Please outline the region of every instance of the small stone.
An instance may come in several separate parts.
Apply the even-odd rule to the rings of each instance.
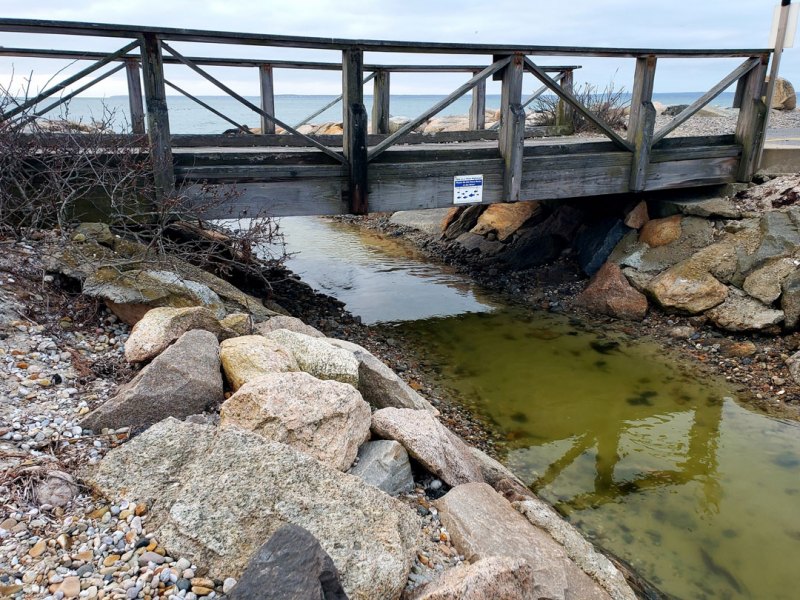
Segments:
[[[45,551],[47,547],[46,540],[41,539],[29,550],[28,554],[32,557],[36,558],[42,555]]]
[[[111,554],[105,558],[103,562],[103,566],[107,566],[106,567],[114,565],[115,563],[121,559],[120,555],[116,554]]]
[[[229,577],[224,580],[222,588],[223,594],[227,594],[233,589],[237,582],[237,580]]]
[[[71,577],[66,577],[57,590],[63,592],[65,598],[74,598],[79,596],[81,590],[80,579],[76,576],[69,576]]]

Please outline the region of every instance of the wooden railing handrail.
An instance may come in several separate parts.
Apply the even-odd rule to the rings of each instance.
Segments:
[[[332,62],[275,60],[254,58],[232,58],[196,57],[188,56],[190,60],[196,64],[204,66],[235,67],[249,68],[268,65],[276,69],[341,71],[341,64]],[[0,47],[0,57],[41,58],[48,59],[91,60],[95,61],[106,57],[108,53],[93,51],[85,51],[4,47]],[[430,65],[416,64],[368,64],[364,65],[364,71],[386,71],[398,73],[463,73],[479,71],[487,65],[467,64]],[[580,65],[540,65],[545,71],[554,73],[580,69]],[[119,57],[115,61],[141,60],[141,56],[135,53]],[[180,61],[166,55],[162,61],[166,64],[181,64]]]
[[[640,57],[649,55],[668,58],[749,57],[773,52],[773,49],[689,49],[615,48],[531,45],[477,44],[473,43],[367,40],[297,36],[130,25],[12,18],[0,18],[0,31],[13,32],[87,36],[137,38],[144,34],[157,36],[161,39],[171,41],[230,44],[235,45],[283,47],[335,50],[358,49],[365,52],[393,52],[408,53],[490,55],[516,54],[564,56],[623,57]]]

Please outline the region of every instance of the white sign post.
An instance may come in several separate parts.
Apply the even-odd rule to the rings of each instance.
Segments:
[[[453,184],[454,204],[477,204],[482,202],[483,194],[483,174],[477,175],[467,175],[455,176]]]

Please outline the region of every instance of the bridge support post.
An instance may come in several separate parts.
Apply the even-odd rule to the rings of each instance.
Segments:
[[[569,134],[574,133],[574,109],[570,104],[559,98],[556,110],[556,126],[563,126],[569,128]],[[571,69],[564,71],[560,82],[560,86],[569,93],[573,93],[574,83],[574,71]]]
[[[139,62],[135,59],[127,59],[125,62],[128,88],[129,104],[131,119],[131,128],[133,133],[139,135],[145,134],[145,116],[142,95],[141,76]]]
[[[469,115],[469,130],[485,130],[485,108],[486,86],[486,80],[482,80],[472,89],[472,100]],[[476,75],[479,71],[474,71],[472,75]]]
[[[142,71],[147,112],[147,127],[157,200],[162,200],[174,193],[175,179],[171,146],[168,110],[166,99],[161,41],[156,34],[142,34],[141,43]]]
[[[653,89],[657,60],[655,56],[637,57],[634,82],[630,111],[628,130],[628,140],[634,147],[630,179],[630,190],[636,192],[644,190],[650,158],[656,118],[656,110],[652,102]]]
[[[374,79],[374,84],[372,115],[372,133],[377,134],[389,134],[390,104],[390,71],[381,70],[376,72]]]
[[[366,214],[368,210],[368,192],[367,115],[363,102],[363,50],[356,48],[349,48],[342,51],[343,105],[343,153],[348,162],[349,191],[348,196],[349,211],[353,214]]]
[[[259,67],[260,91],[260,106],[263,111],[270,115],[274,116],[275,112],[273,76],[273,69],[271,64],[261,64]],[[261,134],[274,134],[276,130],[274,121],[268,119],[262,115],[261,118]]]
[[[750,182],[757,169],[764,141],[765,129],[768,109],[763,99],[768,57],[765,55],[757,66],[744,76],[744,84],[739,86],[742,90],[740,101],[740,109],[736,132],[736,142],[742,146],[742,154],[737,179],[741,182]]]
[[[522,106],[522,84],[524,69],[524,56],[518,53],[502,72],[501,103],[501,123],[499,135],[499,151],[504,160],[503,189],[503,202],[515,202],[521,200],[522,167],[524,146],[525,112]]]

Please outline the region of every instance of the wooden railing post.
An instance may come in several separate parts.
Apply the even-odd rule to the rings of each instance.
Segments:
[[[486,87],[486,81],[482,80],[472,89],[472,100],[469,115],[469,130],[485,130],[485,109]],[[474,70],[473,75],[479,72]]]
[[[559,99],[557,105],[555,126],[561,126],[568,127],[569,134],[574,133],[574,111],[573,107],[562,99]],[[574,71],[571,69],[564,71],[560,83],[562,89],[572,93],[574,85]]]
[[[262,110],[268,114],[274,116],[275,112],[273,74],[273,69],[271,64],[259,64],[260,91],[260,105]],[[274,134],[276,130],[274,121],[268,119],[262,115],[261,118],[261,134]]]
[[[737,179],[741,182],[750,182],[758,167],[761,151],[764,141],[767,112],[767,107],[763,99],[768,59],[768,55],[764,55],[760,63],[745,76],[740,102],[740,110],[736,130],[736,142],[742,146],[742,152]]]
[[[368,163],[367,148],[367,113],[363,103],[363,51],[358,48],[350,48],[342,51],[343,111],[343,153],[348,162],[349,196],[349,211],[353,214],[366,214],[368,210],[368,193],[367,188],[368,180],[367,167]]]
[[[390,104],[390,72],[385,70],[380,70],[375,73],[373,88],[372,129],[372,133],[377,134],[389,134]]]
[[[171,147],[168,109],[166,98],[161,41],[155,34],[146,33],[141,36],[141,49],[143,84],[147,111],[147,130],[154,173],[154,182],[159,201],[174,193],[175,179]]]
[[[652,145],[656,118],[656,110],[652,102],[653,89],[657,60],[655,56],[637,57],[636,63],[634,83],[631,101],[628,128],[628,140],[634,147],[630,178],[630,191],[640,191],[644,190]]]
[[[511,62],[502,72],[501,103],[501,123],[499,135],[499,151],[504,160],[503,193],[503,201],[508,202],[520,201],[522,176],[522,163],[524,147],[525,112],[522,106],[522,84],[524,69],[524,56],[519,54],[514,56]]]
[[[140,68],[138,60],[134,59],[127,59],[125,63],[127,78],[132,133],[140,135],[145,134],[145,116],[142,96],[142,92]]]

